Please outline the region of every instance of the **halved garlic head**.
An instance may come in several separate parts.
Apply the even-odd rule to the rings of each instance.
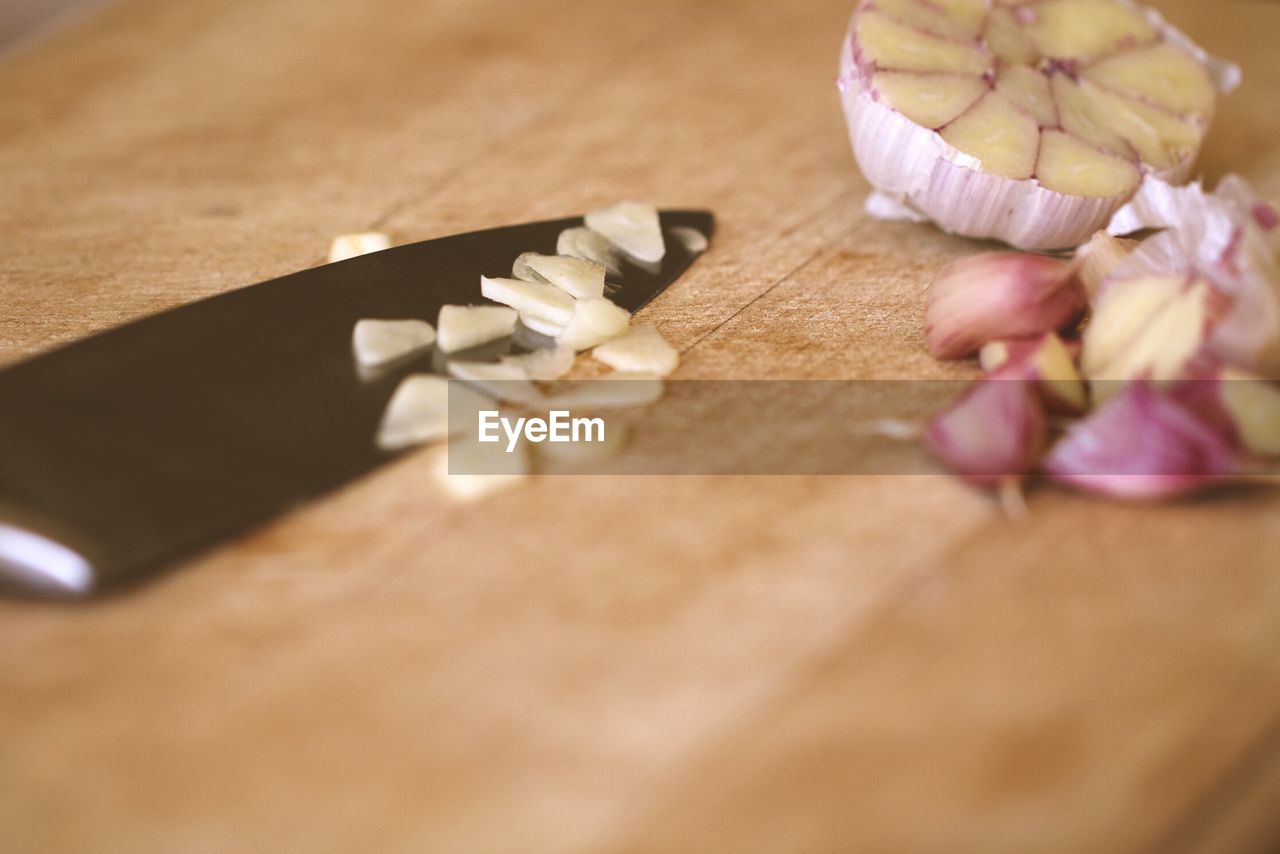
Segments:
[[[855,155],[866,178],[880,194],[937,222],[944,230],[973,237],[994,237],[1026,250],[1073,247],[1087,240],[1137,189],[1146,173],[1179,180],[1189,172],[1215,108],[1216,94],[1232,85],[1239,72],[1216,63],[1152,11],[1125,0],[1042,0],[1020,3],[1003,0],[863,0],[855,13],[842,59],[839,83]]]

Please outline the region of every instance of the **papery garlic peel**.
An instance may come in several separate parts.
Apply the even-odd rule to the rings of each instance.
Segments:
[[[1146,381],[1128,383],[1089,416],[1073,424],[1048,454],[1043,468],[1054,479],[1091,492],[1126,499],[1171,497],[1190,493],[1219,482],[1239,471],[1239,458],[1230,441],[1190,409]]]
[[[1086,309],[1086,296],[1072,262],[1047,256],[1013,252],[991,252],[961,258],[943,267],[930,284],[925,311],[925,344],[931,354],[940,359],[963,358],[976,352],[985,344],[994,340],[1034,336],[1061,329],[1079,319]]]
[[[842,50],[838,82],[855,156],[865,177],[880,194],[933,220],[946,231],[973,237],[993,237],[1023,249],[1066,248],[1085,242],[1136,191],[1145,173],[1181,180],[1188,174],[1214,111],[1216,95],[1238,83],[1239,70],[1213,60],[1152,10],[1124,0],[1044,0],[1021,4],[975,0],[861,0]]]
[[[1280,230],[1276,212],[1241,177],[1227,174],[1210,194],[1198,182],[1178,188],[1156,179],[1147,179],[1138,194],[1114,216],[1108,228],[1115,234],[1149,228],[1164,229],[1145,240],[1108,276],[1103,293],[1117,282],[1153,275],[1193,276],[1209,282],[1230,303],[1212,332],[1208,346],[1219,359],[1273,379],[1280,379]]]

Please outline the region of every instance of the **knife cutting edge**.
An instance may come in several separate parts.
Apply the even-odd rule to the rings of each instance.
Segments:
[[[387,400],[404,375],[439,368],[439,354],[429,350],[380,372],[361,372],[351,354],[351,332],[356,320],[368,317],[414,317],[433,320],[442,305],[478,303],[480,274],[503,275],[523,251],[554,254],[561,230],[584,224],[580,217],[471,232],[403,246],[299,272],[195,302],[109,330],[0,371],[0,583],[7,589],[79,598],[131,581],[314,498],[399,456],[376,446],[374,439]],[[668,252],[659,266],[626,265],[614,302],[634,313],[673,282],[698,256],[671,235],[672,228],[694,228],[710,238],[715,222],[709,211],[661,211]],[[496,358],[498,351],[450,354],[460,358]]]

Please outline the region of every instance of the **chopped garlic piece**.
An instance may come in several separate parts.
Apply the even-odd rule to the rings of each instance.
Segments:
[[[527,312],[557,323],[568,323],[574,313],[574,298],[553,285],[540,282],[530,282],[512,278],[492,278],[481,276],[481,293],[486,298],[511,307],[520,312]]]
[[[543,396],[530,380],[522,363],[509,361],[490,363],[451,360],[447,366],[449,374],[497,400],[521,403],[537,403]]]
[[[655,263],[661,261],[665,254],[665,247],[658,212],[653,206],[630,201],[624,201],[615,205],[588,213],[584,219],[587,227],[602,235],[628,255],[642,262]]]
[[[606,269],[601,264],[566,255],[547,256],[536,253],[524,253],[517,261],[521,272],[530,273],[538,278],[530,280],[550,283],[577,299],[583,299],[602,296],[604,292]],[[517,278],[525,278],[515,273]]]
[[[518,485],[527,477],[529,470],[527,447],[521,440],[512,452],[508,452],[504,443],[479,443],[475,436],[457,438],[435,450],[431,463],[431,475],[438,487],[450,498],[459,502],[475,501]]]
[[[591,353],[595,359],[619,371],[649,373],[660,376],[666,376],[676,369],[679,359],[679,353],[657,330],[652,324],[642,324],[631,328],[626,334],[597,346]]]
[[[447,380],[435,375],[415,374],[407,377],[399,384],[386,408],[377,437],[377,445],[385,450],[396,450],[446,437],[449,432],[449,385]]]
[[[546,337],[557,338],[563,331],[566,325],[557,323],[532,313],[522,312],[519,317],[522,324],[530,330]]]
[[[537,255],[540,253],[526,252],[518,256],[513,263],[512,270],[512,277],[527,282],[548,283],[546,279],[540,275],[529,266],[528,259]]]
[[[585,227],[575,227],[563,230],[558,237],[556,251],[558,255],[580,258],[603,266],[609,275],[617,277],[622,276],[622,253],[615,245],[602,235]]]
[[[472,348],[510,335],[514,329],[518,313],[511,308],[500,306],[470,306],[446,305],[441,308],[437,323],[437,342],[441,351],[449,353]]]
[[[530,380],[549,381],[560,379],[572,369],[575,361],[575,352],[570,348],[558,344],[552,347],[542,348],[521,355],[501,357],[502,364],[513,364],[521,367]]]
[[[705,251],[709,245],[707,236],[695,228],[683,226],[671,228],[671,233],[684,248],[691,253],[698,254]]]
[[[625,372],[615,372],[599,379],[580,381],[561,393],[542,399],[541,406],[546,409],[597,408],[618,408],[645,405],[657,400],[662,396],[663,380],[654,374]]]
[[[417,319],[392,320],[362,319],[355,324],[353,335],[353,351],[359,364],[369,366],[384,364],[408,354],[431,346],[435,340],[435,330],[430,324]]]
[[[329,262],[332,263],[371,253],[388,249],[392,245],[389,236],[383,233],[375,232],[342,235],[335,238],[332,243],[329,254]]]
[[[1094,384],[1095,395],[1101,400],[1118,390],[1122,381],[1146,379],[1162,382],[1181,378],[1193,372],[1197,358],[1205,346],[1219,298],[1206,282],[1178,277],[1146,277],[1117,283],[1096,302],[1093,316],[1083,335],[1082,371]]]
[[[629,327],[630,316],[625,310],[604,298],[578,300],[572,318],[558,337],[558,342],[577,351],[589,349],[625,333]]]

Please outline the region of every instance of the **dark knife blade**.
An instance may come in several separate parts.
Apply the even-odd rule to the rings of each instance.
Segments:
[[[301,272],[219,295],[110,330],[0,372],[0,578],[8,587],[81,597],[138,577],[324,493],[398,456],[375,446],[375,434],[386,403],[403,375],[439,367],[439,354],[424,353],[376,373],[361,372],[351,355],[351,329],[360,318],[435,318],[441,305],[480,303],[479,275],[507,276],[516,257],[527,250],[555,254],[558,233],[583,221],[580,217],[474,232],[408,245]],[[673,227],[691,227],[710,237],[715,221],[707,211],[665,211],[660,215],[669,251],[657,270],[627,264],[613,300],[634,313],[675,280],[697,256],[670,233]]]

